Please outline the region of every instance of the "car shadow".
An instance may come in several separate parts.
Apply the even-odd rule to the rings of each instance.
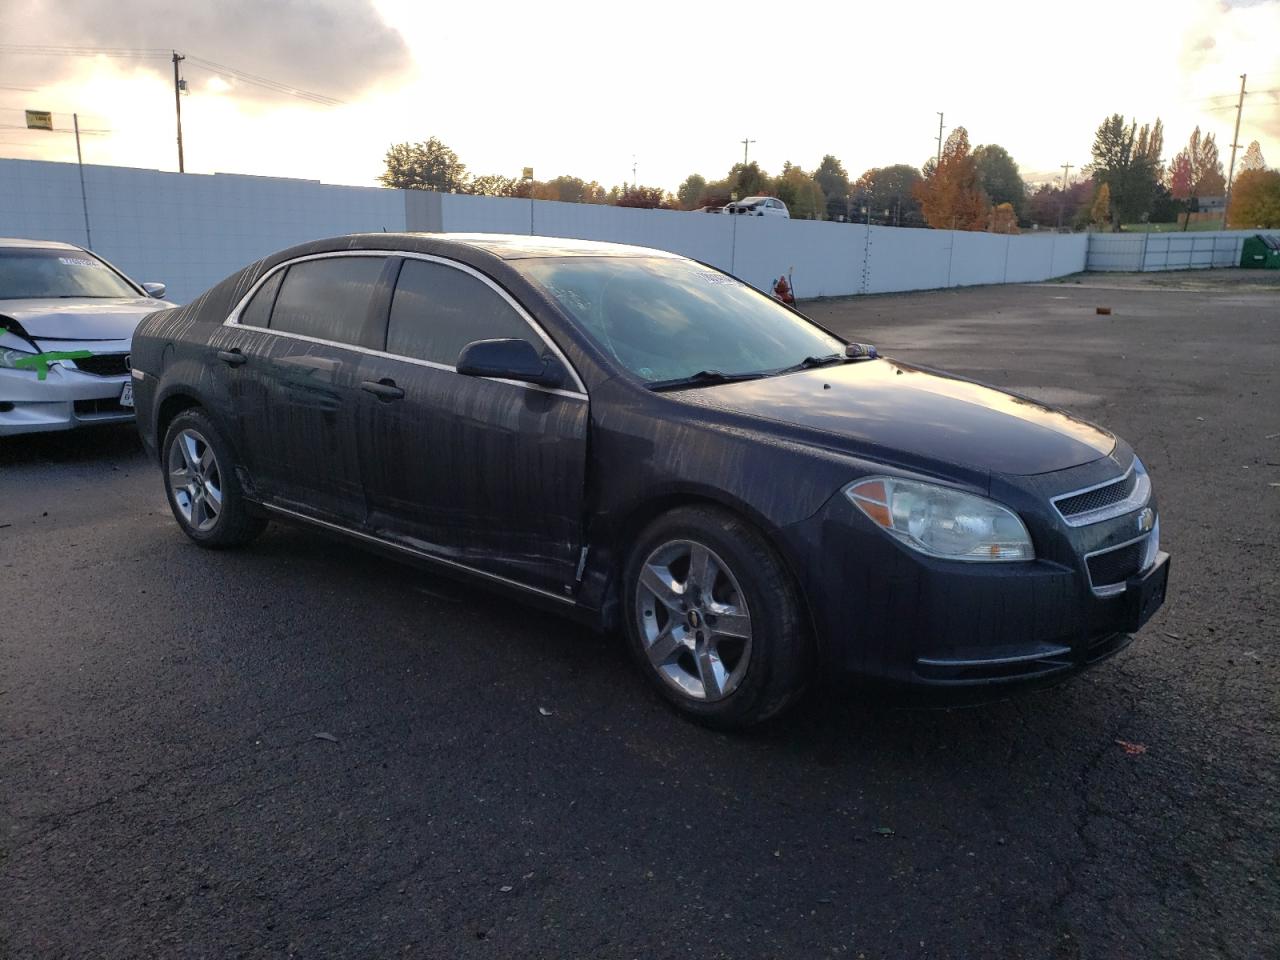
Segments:
[[[143,448],[133,423],[124,423],[45,433],[0,437],[0,467],[42,464],[72,464],[102,459],[142,457]]]

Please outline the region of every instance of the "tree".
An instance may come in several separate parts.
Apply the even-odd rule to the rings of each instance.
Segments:
[[[771,184],[773,194],[786,203],[791,217],[795,219],[824,219],[827,205],[826,197],[820,185],[800,168],[784,162],[782,173]]]
[[[677,196],[683,208],[687,210],[692,210],[702,205],[702,201],[707,187],[707,181],[700,175],[695,173],[687,177],[677,190]]]
[[[667,198],[662,188],[624,184],[617,194],[616,205],[622,207],[649,208],[657,208],[665,205]]]
[[[822,159],[813,176],[814,181],[818,184],[824,194],[826,219],[834,219],[846,215],[850,186],[848,174],[840,161],[832,155],[826,154]]]
[[[982,186],[994,205],[1009,204],[1020,216],[1026,197],[1026,187],[1020,175],[1018,166],[1006,149],[997,144],[978,146],[973,152]]]
[[[1280,170],[1250,169],[1240,174],[1233,187],[1228,218],[1230,227],[1241,229],[1280,227]]]
[[[988,222],[988,231],[997,234],[1016,234],[1020,232],[1017,223],[1017,215],[1012,204],[1008,202],[1003,202],[992,207]]]
[[[512,178],[497,174],[475,176],[470,182],[468,192],[476,195],[508,197],[513,195],[513,189],[516,181]]]
[[[466,168],[455,152],[434,136],[426,141],[414,144],[406,142],[392,145],[387,151],[385,159],[386,169],[377,179],[387,187],[407,189],[421,189],[449,193],[464,192],[467,185]]]
[[[1110,208],[1109,218],[1115,231],[1119,231],[1121,223],[1141,220],[1149,216],[1157,182],[1161,177],[1161,158],[1163,147],[1163,123],[1157,118],[1153,125],[1143,125],[1139,130],[1136,120],[1127,125],[1121,114],[1113,114],[1098,127],[1092,149],[1093,162],[1089,168],[1096,182],[1107,185]]]
[[[1110,185],[1106,182],[1102,182],[1097,190],[1091,212],[1091,221],[1098,225],[1103,225],[1112,220],[1114,213],[1114,204],[1111,196]]]
[[[925,217],[930,226],[940,229],[983,230],[987,228],[990,202],[981,185],[977,164],[971,152],[967,132],[964,127],[956,127],[946,140],[941,160],[915,188],[915,195],[920,202]]]
[[[1187,146],[1176,154],[1171,164],[1168,179],[1169,191],[1175,200],[1182,201],[1185,211],[1189,214],[1199,208],[1199,198],[1223,196],[1226,188],[1225,179],[1214,136],[1211,132],[1202,138],[1200,129],[1197,125],[1190,137]],[[1189,215],[1182,223],[1185,230],[1189,222]]]
[[[1026,199],[1025,216],[1028,221],[1039,226],[1051,228],[1061,226],[1069,228],[1086,225],[1089,221],[1095,188],[1092,180],[1080,179],[1070,184],[1064,189],[1051,184],[1042,184]]]
[[[1240,168],[1242,174],[1247,171],[1267,169],[1262,153],[1259,141],[1255,140],[1250,143],[1243,156],[1241,161]]]
[[[867,169],[851,186],[850,193],[856,212],[865,207],[869,210],[889,210],[890,214],[884,218],[887,224],[906,226],[924,226],[925,222],[919,203],[914,194],[914,188],[922,179],[920,171],[908,164],[898,164],[887,167]]]
[[[771,179],[754,160],[745,165],[740,163],[734,165],[731,169],[727,178],[730,194],[736,193],[739,200],[749,196],[759,195],[768,190]]]

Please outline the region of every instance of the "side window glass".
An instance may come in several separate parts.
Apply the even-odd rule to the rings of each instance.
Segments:
[[[268,327],[272,309],[284,275],[284,269],[273,274],[261,286],[241,312],[238,322],[245,325],[264,328]]]
[[[401,269],[390,312],[386,349],[390,353],[454,367],[462,348],[473,341],[489,339],[525,339],[540,348],[541,344],[532,328],[496,291],[473,276],[458,269],[430,261],[406,259]]]
[[[386,258],[377,256],[325,258],[298,262],[289,267],[281,284],[270,319],[270,329],[342,343],[381,348],[380,324],[370,316],[372,303]]]

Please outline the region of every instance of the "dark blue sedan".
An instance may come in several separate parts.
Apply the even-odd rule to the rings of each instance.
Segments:
[[[849,673],[916,686],[979,688],[1053,680],[1120,650],[1163,601],[1168,571],[1150,479],[1131,448],[1106,430],[1017,395],[875,355],[719,270],[657,250],[538,237],[373,234],[324,240],[276,253],[244,268],[186,306],[149,315],[132,340],[132,376],[141,438],[161,464],[169,504],[183,532],[208,548],[244,544],[273,519],[303,523],[364,545],[484,581],[626,635],[641,668],[667,700],[700,721],[727,729],[757,723],[788,707],[820,674]]]

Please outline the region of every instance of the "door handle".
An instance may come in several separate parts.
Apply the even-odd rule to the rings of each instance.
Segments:
[[[242,365],[247,362],[247,357],[238,349],[230,350],[219,350],[216,355],[218,359],[234,367]]]
[[[387,402],[404,398],[405,391],[396,385],[393,379],[387,378],[377,381],[363,381],[360,388],[378,397],[380,401]]]

